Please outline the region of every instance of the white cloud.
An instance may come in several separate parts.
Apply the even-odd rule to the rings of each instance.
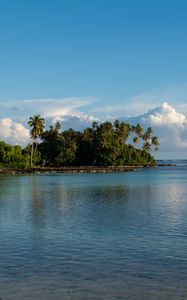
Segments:
[[[80,131],[87,127],[89,127],[91,126],[93,121],[97,120],[99,120],[90,115],[78,114],[73,114],[71,115],[67,115],[51,117],[47,117],[46,119],[46,123],[47,127],[52,124],[54,124],[58,121],[60,122],[62,126],[62,130],[66,130],[70,128],[72,128],[76,130],[80,130]]]
[[[185,126],[186,124],[186,119],[185,115],[182,114],[177,112],[176,110],[167,103],[166,102],[156,111],[155,109],[153,115],[151,112],[149,117],[151,125],[164,125],[168,126],[172,125]]]
[[[187,84],[178,84],[180,85],[170,86],[167,88],[159,88],[147,91],[136,95],[132,95],[131,97],[127,98],[122,101],[117,101],[118,104],[114,105],[106,104],[108,105],[102,105],[95,107],[91,112],[96,114],[106,118],[111,118],[116,117],[114,118],[125,117],[134,117],[143,114],[147,111],[155,108],[155,106],[161,106],[163,102],[167,102],[169,98],[169,100],[171,105],[179,112],[187,114]]]
[[[129,119],[133,124],[138,122],[142,124],[145,128],[150,126],[154,129],[154,134],[158,136],[161,144],[159,155],[161,157],[163,153],[168,153],[168,159],[171,153],[179,153],[174,155],[182,156],[187,155],[187,118],[184,114],[176,112],[176,109],[165,102],[160,106],[154,109],[149,111],[143,115],[133,118]]]
[[[16,144],[25,145],[28,143],[29,139],[29,130],[27,129],[20,123],[13,122],[10,118],[4,118],[0,120],[0,139],[4,141],[12,144]]]
[[[92,104],[95,100],[90,97],[68,97],[70,98],[56,99],[32,99],[12,101],[8,101],[5,103],[0,102],[0,118],[7,117],[8,114],[12,118],[20,118],[20,117],[28,119],[31,115],[40,114],[44,117],[51,117],[62,116],[70,114],[81,114],[81,109],[86,107]]]
[[[40,99],[13,101],[4,103],[0,103],[0,139],[1,139],[8,143],[15,144],[26,145],[29,141],[29,128],[27,124],[29,117],[38,114],[45,118],[46,124],[46,128],[58,121],[62,123],[62,129],[65,130],[71,127],[77,130],[81,130],[86,127],[91,125],[94,120],[97,120],[92,116],[84,113],[80,110],[91,104],[94,100],[91,98],[83,98],[71,97],[73,98],[55,99]],[[11,118],[7,118],[7,114],[9,117],[11,114]]]
[[[46,128],[58,121],[62,122],[62,129],[65,130],[71,127],[77,130],[81,130],[86,127],[91,125],[94,120],[98,120],[97,114],[89,115],[91,114],[86,113],[87,106],[90,106],[95,101],[91,98],[67,98],[65,99],[50,99],[17,101],[4,104],[0,104],[0,138],[8,143],[26,145],[29,141],[29,129],[27,123],[29,117],[35,114],[40,114],[46,119]],[[166,101],[155,108],[154,100],[149,101],[149,96],[144,97],[144,102],[141,102],[143,98],[134,97],[130,105],[107,107],[100,116],[100,120],[112,119],[116,118],[129,120],[132,123],[141,123],[145,128],[149,126],[153,127],[155,136],[156,134],[159,138],[161,147],[159,154],[160,158],[165,153],[169,153],[168,157],[173,153],[177,153],[181,156],[187,156],[187,119],[185,113],[187,110],[187,104],[183,103],[169,105]],[[137,117],[128,117],[128,115],[135,115],[138,111],[143,113],[139,113]],[[149,111],[145,113],[148,107]],[[7,115],[12,117],[8,118],[7,119]],[[156,102],[157,95],[155,99],[155,104]],[[102,107],[97,111],[102,110]]]

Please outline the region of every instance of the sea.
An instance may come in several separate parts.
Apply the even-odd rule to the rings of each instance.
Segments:
[[[164,166],[122,173],[94,174],[60,174],[0,175],[0,300],[126,300],[178,300],[187,299],[187,161],[174,161],[177,166]]]

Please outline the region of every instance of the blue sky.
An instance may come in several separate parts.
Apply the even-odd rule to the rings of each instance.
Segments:
[[[187,1],[179,0],[96,0],[92,1],[86,0],[34,0],[30,1],[12,0],[0,0],[0,35],[1,41],[0,70],[0,101],[19,99],[59,98],[70,97],[93,97],[100,100],[103,104],[110,105],[128,103],[132,97],[154,90],[170,89],[171,87],[185,84],[187,75],[187,40],[186,36],[187,22]]]
[[[106,118],[139,116],[156,107],[161,107],[153,112],[153,116],[147,117],[147,122],[154,120],[158,133],[168,132],[170,125],[170,133],[173,134],[173,127],[177,126],[175,144],[173,149],[178,157],[186,157],[187,147],[187,117],[187,4],[187,0],[34,0],[30,1],[22,0],[0,0],[0,135],[0,139],[5,139],[19,142],[19,132],[24,141],[28,133],[25,128],[26,121],[30,115],[38,113],[48,117],[52,117],[67,115],[77,115],[85,121],[92,120],[92,116],[101,120]],[[162,134],[161,139],[167,144]],[[162,106],[165,101],[170,104]],[[167,153],[167,147],[163,150]]]

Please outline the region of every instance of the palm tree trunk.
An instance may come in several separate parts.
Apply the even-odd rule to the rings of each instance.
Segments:
[[[31,148],[31,159],[30,164],[32,168],[33,160],[33,153],[34,147],[34,143],[33,141]]]

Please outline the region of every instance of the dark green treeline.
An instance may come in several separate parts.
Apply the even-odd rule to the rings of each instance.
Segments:
[[[153,132],[151,127],[147,128],[145,132],[139,123],[135,127],[127,123],[118,121],[112,122],[107,121],[102,123],[93,122],[92,127],[89,127],[80,132],[70,129],[63,131],[61,129],[61,124],[58,122],[47,130],[44,130],[45,120],[38,115],[30,118],[28,123],[31,128],[31,135],[32,143],[23,149],[19,146],[14,146],[8,145],[4,142],[0,142],[0,166],[16,168],[17,167],[26,168],[32,166],[51,166],[55,167],[62,166],[111,166],[147,164],[151,165],[155,165],[155,158],[149,153],[152,146],[157,150],[159,147],[159,142],[157,137],[152,135]]]

